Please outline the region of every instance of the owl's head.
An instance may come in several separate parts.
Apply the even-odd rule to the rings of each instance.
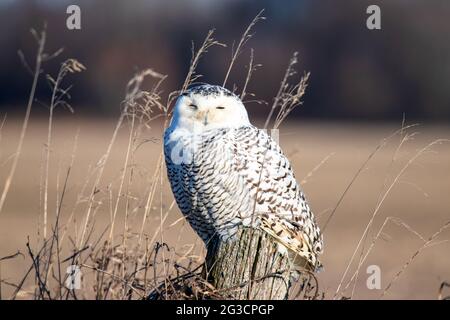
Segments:
[[[203,84],[191,88],[179,96],[175,105],[171,126],[174,127],[186,129],[192,132],[200,132],[211,129],[238,127],[250,124],[247,112],[240,98],[228,90],[220,86],[214,85]]]

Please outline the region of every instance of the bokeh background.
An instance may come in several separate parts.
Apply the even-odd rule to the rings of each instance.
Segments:
[[[0,5],[0,64],[1,110],[15,111],[27,93],[29,76],[25,73],[17,56],[17,50],[21,49],[28,55],[34,52],[35,46],[28,33],[31,27],[38,29],[47,21],[49,32],[49,48],[65,47],[65,56],[74,56],[89,67],[87,72],[74,83],[73,98],[77,103],[77,112],[87,112],[102,115],[117,112],[117,103],[122,97],[126,81],[138,68],[151,67],[169,76],[164,88],[167,92],[180,85],[186,73],[191,56],[191,41],[200,44],[209,29],[216,28],[216,39],[229,45],[227,51],[215,47],[198,70],[205,75],[203,82],[221,83],[227,66],[233,41],[237,41],[244,29],[257,13],[264,8],[267,19],[255,28],[255,35],[241,56],[241,67],[235,68],[230,84],[242,85],[250,48],[255,48],[255,62],[264,65],[255,75],[250,88],[262,99],[270,101],[276,91],[288,60],[294,51],[299,51],[301,69],[312,72],[308,93],[304,101],[309,107],[301,111],[301,116],[331,119],[399,120],[404,112],[409,119],[417,118],[423,121],[447,121],[450,117],[450,23],[448,17],[450,3],[444,0],[418,1],[382,1],[382,31],[371,31],[366,28],[366,9],[370,1],[348,0],[342,3],[329,0],[277,1],[263,0],[251,1],[221,0],[217,1],[199,0],[187,1],[137,0],[130,3],[125,1],[1,0]],[[82,31],[70,31],[65,28],[67,4],[78,4],[82,11]],[[45,95],[48,88],[44,85],[39,88],[39,95]]]
[[[31,65],[37,46],[29,32],[30,28],[40,29],[47,22],[49,52],[65,47],[61,56],[43,65],[46,73],[55,74],[64,58],[75,57],[88,68],[85,72],[70,77],[73,114],[62,108],[57,109],[54,127],[50,180],[50,202],[58,196],[57,182],[69,160],[75,134],[79,131],[74,178],[68,192],[68,202],[74,202],[87,174],[105,151],[121,107],[127,82],[139,70],[150,67],[168,77],[161,87],[163,97],[180,87],[189,67],[192,40],[198,48],[209,29],[216,28],[215,38],[228,47],[213,47],[201,61],[198,70],[205,82],[222,84],[231,56],[231,49],[254,16],[263,8],[266,19],[256,25],[231,74],[227,87],[241,89],[245,79],[251,48],[255,51],[254,62],[261,65],[254,73],[248,89],[257,99],[272,102],[293,52],[299,51],[298,76],[309,70],[311,74],[303,105],[294,110],[280,130],[280,142],[290,159],[322,226],[356,172],[382,139],[401,127],[402,119],[408,124],[421,123],[410,130],[419,132],[397,149],[401,136],[391,139],[362,172],[343,200],[325,233],[324,271],[318,277],[327,299],[333,297],[358,242],[384,190],[416,152],[434,140],[450,138],[450,2],[445,0],[337,1],[328,0],[258,1],[219,0],[165,1],[130,1],[0,0],[0,124],[5,118],[0,137],[0,182],[2,187],[16,147],[32,79],[21,63],[16,51],[21,50]],[[369,290],[366,285],[366,266],[378,264],[382,271],[382,288],[386,287],[418,248],[450,218],[450,147],[444,143],[432,147],[411,164],[392,189],[379,211],[365,243],[366,250],[388,217],[396,217],[409,226],[391,223],[382,231],[373,250],[363,265],[355,287],[351,285],[344,295],[356,298],[379,298],[383,290]],[[34,237],[42,206],[42,164],[46,138],[48,109],[39,102],[47,102],[52,91],[41,77],[19,166],[4,209],[0,214],[0,258],[24,248],[27,236]],[[446,230],[418,255],[384,298],[437,299],[440,282],[450,279],[450,233]],[[144,135],[155,142],[140,149],[134,161],[150,171],[156,165],[161,147],[162,124],[156,121]],[[129,138],[125,129],[120,132],[101,186],[115,186]],[[20,259],[1,262],[2,279],[18,280],[29,265]],[[66,9],[69,4],[80,5],[82,30],[66,30]],[[381,30],[368,30],[366,9],[371,3],[381,6]],[[164,240],[172,243],[182,235],[182,242],[191,243],[197,239],[191,230],[170,228]],[[265,106],[249,101],[246,105],[255,124],[262,124],[269,111]],[[97,225],[108,224],[109,212],[107,208],[96,213]],[[173,199],[166,183],[160,205],[166,209]],[[147,232],[153,231],[160,213],[157,204]],[[179,209],[172,208],[167,225],[180,219]],[[136,187],[131,192],[138,194],[143,190]]]

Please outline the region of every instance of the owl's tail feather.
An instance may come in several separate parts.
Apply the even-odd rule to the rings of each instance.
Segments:
[[[289,258],[292,263],[293,268],[300,272],[306,270],[312,272],[320,272],[324,267],[318,259],[317,254],[313,249],[308,236],[304,235],[302,232],[296,231],[286,227],[280,220],[273,216],[267,216],[261,218],[260,228],[272,236],[276,240],[279,245],[279,251],[282,253],[287,253]]]

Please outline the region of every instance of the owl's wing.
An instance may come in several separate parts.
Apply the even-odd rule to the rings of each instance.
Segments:
[[[236,170],[246,183],[251,192],[254,203],[251,210],[253,215],[260,223],[260,228],[272,235],[279,243],[287,249],[296,266],[316,271],[321,266],[317,256],[322,252],[322,235],[303,193],[295,178],[291,165],[279,146],[266,132],[255,127],[250,126],[237,129],[235,137],[235,162]]]

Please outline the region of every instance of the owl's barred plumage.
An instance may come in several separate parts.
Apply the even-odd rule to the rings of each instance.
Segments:
[[[178,206],[198,235],[207,243],[215,234],[226,240],[233,237],[240,226],[258,228],[268,233],[276,239],[280,248],[287,252],[296,266],[315,271],[321,266],[317,256],[322,252],[322,236],[303,193],[295,178],[291,165],[279,146],[265,131],[257,128],[250,124],[245,108],[239,98],[229,91],[219,86],[203,85],[190,89],[178,99],[170,127],[166,130],[164,138],[164,149],[169,181]]]

